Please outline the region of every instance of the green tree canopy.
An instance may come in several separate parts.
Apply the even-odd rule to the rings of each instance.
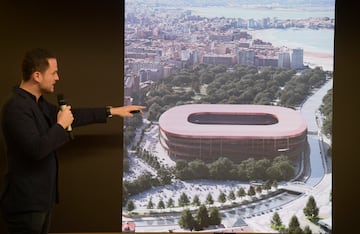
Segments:
[[[133,201],[132,200],[128,200],[127,205],[126,206],[128,211],[131,211],[135,209],[135,205]]]
[[[149,199],[151,200],[149,200],[147,205],[147,209],[153,209],[154,208],[154,204],[152,200],[152,198]]]
[[[249,188],[247,194],[249,196],[254,196],[256,194],[255,189],[253,186],[249,186]]]
[[[171,198],[169,198],[166,205],[168,208],[173,208],[174,206],[174,200]]]
[[[218,197],[218,201],[221,203],[225,203],[226,201],[226,197],[225,193],[221,191]]]
[[[193,205],[200,206],[201,203],[198,195],[195,195],[192,202]]]
[[[199,229],[202,230],[204,228],[209,226],[210,224],[209,216],[208,211],[205,205],[203,203],[199,208],[196,215],[196,219]]]
[[[319,208],[318,208],[315,200],[313,196],[310,196],[308,199],[308,200],[304,209],[303,210],[304,213],[307,218],[312,221],[317,221],[319,212]]]
[[[209,211],[209,221],[210,225],[217,225],[221,224],[221,216],[219,211],[218,208],[214,207],[211,207]]]
[[[244,188],[242,187],[240,187],[237,192],[237,196],[241,198],[247,195],[246,194],[246,193]]]
[[[300,224],[298,220],[297,216],[293,215],[290,220],[288,227],[286,231],[286,233],[293,234],[302,234],[303,232],[303,231],[300,226]]]
[[[194,217],[192,215],[191,211],[189,209],[185,209],[182,213],[180,218],[179,221],[179,225],[181,228],[193,230],[195,226],[195,222],[196,224]]]
[[[212,197],[211,193],[208,193],[207,197],[206,198],[206,204],[210,204],[210,205],[214,203],[213,197]]]
[[[270,220],[271,226],[271,228],[275,230],[279,230],[285,227],[284,226],[282,223],[282,221],[278,213],[279,212],[275,212],[272,217],[271,222]]]
[[[183,192],[183,194],[182,192],[179,198],[178,201],[179,206],[183,207],[189,205],[190,203],[188,196]]]

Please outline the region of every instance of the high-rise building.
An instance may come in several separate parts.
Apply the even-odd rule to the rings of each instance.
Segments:
[[[290,54],[290,52],[288,51],[280,51],[278,55],[278,67],[289,68],[291,67]]]
[[[254,65],[255,51],[250,49],[243,49],[238,52],[238,64],[245,65]]]
[[[301,48],[297,48],[292,50],[291,59],[291,68],[295,69],[299,69],[303,68],[303,49]]]

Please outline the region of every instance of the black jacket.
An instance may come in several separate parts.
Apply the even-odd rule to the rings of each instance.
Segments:
[[[56,154],[56,149],[69,141],[69,137],[66,131],[57,122],[58,107],[49,103],[42,97],[36,103],[36,98],[31,94],[20,88],[16,87],[11,95],[2,108],[1,119],[1,124],[6,146],[7,164],[7,172],[5,176],[5,188],[0,197],[0,205],[5,213],[12,213],[32,211],[46,211],[51,209],[54,204],[58,201],[58,166]],[[107,116],[106,107],[102,108],[72,109],[74,117],[73,127],[95,123],[101,123],[106,122]]]

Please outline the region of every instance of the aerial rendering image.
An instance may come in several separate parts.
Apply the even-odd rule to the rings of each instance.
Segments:
[[[335,0],[181,0],[177,1],[157,0],[126,0],[124,4],[124,104],[143,105],[147,107],[143,115],[135,114],[133,118],[124,120],[124,151],[122,189],[122,232],[177,232],[200,231],[238,233],[332,233],[332,117],[334,48]]]

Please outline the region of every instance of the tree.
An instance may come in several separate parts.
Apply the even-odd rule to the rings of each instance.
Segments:
[[[245,171],[246,175],[246,177],[248,180],[252,180],[256,179],[257,175],[256,174],[256,162],[254,158],[249,158],[241,162],[240,167],[241,169]]]
[[[255,189],[253,186],[250,186],[248,190],[247,195],[250,196],[250,197],[255,195],[256,194]]]
[[[200,206],[201,203],[200,202],[199,196],[197,195],[195,195],[192,202],[193,205]]]
[[[190,210],[189,209],[185,209],[182,213],[180,218],[179,221],[179,225],[181,228],[193,230],[195,226],[195,222],[196,223],[192,215]]]
[[[224,179],[228,179],[232,178],[231,171],[232,173],[232,169],[234,169],[234,165],[232,161],[230,159],[223,157],[221,157],[214,162],[209,165],[209,170],[210,176],[214,179],[220,180]]]
[[[217,225],[221,224],[221,216],[219,211],[218,208],[214,207],[211,207],[209,213],[209,224],[212,225]]]
[[[264,185],[264,189],[268,191],[269,190],[271,189],[271,184],[270,180],[267,180]]]
[[[300,226],[297,216],[293,215],[289,223],[288,227],[286,231],[286,233],[293,234],[302,234],[303,232],[303,231]]]
[[[204,204],[200,206],[197,212],[196,219],[199,229],[199,230],[203,230],[202,229],[209,226],[209,220],[208,211],[205,205]]]
[[[260,196],[262,192],[262,190],[261,186],[257,186],[256,189],[256,194],[257,192]]]
[[[295,170],[290,160],[285,156],[278,156],[272,161],[271,166],[266,169],[266,174],[267,174],[269,178],[273,179],[282,180],[287,180],[293,177],[295,173]]]
[[[127,203],[127,202],[129,198],[129,193],[127,184],[128,186],[129,184],[129,182],[125,180],[122,185],[122,202],[123,204]]]
[[[272,217],[271,222],[270,220],[271,226],[271,228],[275,230],[280,230],[284,228],[284,224],[283,226],[282,221],[278,213],[276,212],[275,212]]]
[[[151,197],[147,205],[147,209],[153,209],[154,207],[154,205],[152,201],[152,199]]]
[[[207,197],[206,198],[206,204],[210,204],[210,205],[214,203],[213,197],[212,197],[211,193],[208,193]]]
[[[281,177],[280,179],[284,180],[288,180],[295,176],[295,170],[293,166],[290,161],[284,161],[280,163],[277,166],[279,170]]]
[[[304,228],[303,233],[306,234],[312,234],[312,231],[308,225],[307,224]]]
[[[167,202],[167,205],[165,205],[169,208],[173,208],[174,206],[174,200],[171,198],[169,198]]]
[[[150,106],[147,116],[147,118],[152,121],[157,121],[158,117],[159,117],[159,113],[163,112],[161,111],[161,107],[158,103],[154,103]]]
[[[172,173],[169,173],[169,169],[164,168],[166,167],[161,166],[160,169],[157,170],[159,179],[160,180],[160,184],[163,185],[170,184],[172,179]]]
[[[157,208],[160,209],[164,209],[165,207],[165,205],[162,199],[158,202]]]
[[[182,180],[186,180],[194,178],[193,177],[193,175],[192,171],[188,165],[187,161],[183,160],[178,160],[176,163],[175,169],[175,173],[176,177]]]
[[[132,200],[128,200],[127,204],[126,207],[127,205],[127,210],[130,211],[134,210],[135,209],[135,205],[133,201]]]
[[[272,184],[272,187],[276,188],[275,189],[275,191],[278,187],[278,183],[277,180],[274,180]]]
[[[256,160],[254,167],[255,165],[255,173],[256,179],[265,179],[267,177],[266,173],[266,169],[270,167],[271,163],[269,159],[261,159],[257,161]]]
[[[181,207],[189,205],[190,202],[188,197],[184,192],[180,195],[180,199],[179,197],[178,202],[179,206],[181,206]]]
[[[245,196],[246,194],[246,193],[243,187],[240,187],[238,191],[237,192],[237,196],[241,198]]]
[[[315,200],[313,196],[310,196],[304,209],[303,210],[303,211],[305,215],[310,221],[314,222],[318,221],[319,208],[318,208]]]
[[[218,197],[218,201],[221,203],[225,203],[226,201],[226,197],[225,193],[221,191]]]
[[[194,160],[188,164],[188,166],[191,171],[193,175],[193,179],[199,179],[208,178],[209,176],[209,169],[205,163],[203,161],[199,160]]]
[[[228,198],[230,200],[235,200],[236,199],[235,194],[233,190],[232,189],[229,193]]]

